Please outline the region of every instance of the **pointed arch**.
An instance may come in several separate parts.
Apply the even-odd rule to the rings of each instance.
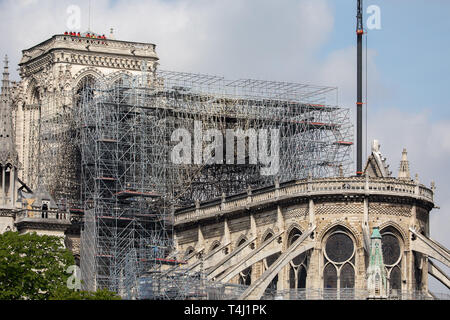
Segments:
[[[39,92],[39,85],[38,81],[34,75],[28,82],[27,89],[26,87],[25,93],[26,91],[25,99],[25,103],[29,105],[35,103],[36,96],[36,92]]]
[[[380,233],[381,233],[390,227],[394,229],[401,238],[402,239],[405,246],[409,246],[409,242],[410,238],[409,237],[404,231],[404,230],[397,222],[393,221],[386,221],[379,226]]]
[[[273,236],[275,235],[275,232],[270,228],[266,230],[261,237],[260,242],[261,243],[265,242],[268,238],[270,236],[274,237]]]
[[[288,244],[289,242],[289,238],[293,230],[295,229],[298,230],[302,235],[304,232],[304,228],[302,228],[299,224],[294,222],[295,223],[290,224],[288,228],[286,230],[284,237],[284,242]]]
[[[91,67],[86,67],[82,69],[74,76],[73,89],[77,90],[81,80],[86,77],[90,76],[97,80],[100,79],[104,79],[104,75],[102,72],[95,68]]]
[[[339,220],[340,221],[336,221],[329,224],[320,231],[318,235],[318,240],[319,238],[321,242],[323,242],[325,237],[331,233],[329,232],[333,230],[333,229],[341,227],[342,228],[346,229],[351,235],[353,240],[355,241],[356,247],[360,247],[361,245],[361,235],[357,230],[347,223],[343,221]]]
[[[246,242],[247,241],[247,237],[246,236],[242,234],[242,235],[239,236],[235,244],[237,246],[235,246],[236,248],[240,246]]]
[[[220,246],[221,246],[221,242],[217,240],[214,240],[210,246],[209,252],[212,252],[213,251]]]
[[[184,259],[185,258],[189,256],[193,253],[195,252],[195,248],[192,246],[188,246],[190,247],[186,248],[184,255]]]
[[[133,77],[133,74],[130,72],[125,70],[121,70],[119,71],[113,72],[113,73],[107,76],[106,80],[109,84],[113,84],[118,81],[122,79],[124,77],[129,79]]]

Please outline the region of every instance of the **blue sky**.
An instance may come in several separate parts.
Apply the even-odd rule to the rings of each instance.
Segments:
[[[355,31],[356,0],[130,0],[92,0],[93,28],[95,32],[108,34],[110,28],[114,26],[116,39],[156,43],[162,69],[213,74],[234,78],[251,78],[339,86],[339,104],[354,110],[356,96],[356,40]],[[369,124],[367,140],[380,139],[382,153],[387,157],[394,175],[397,175],[402,148],[407,147],[412,174],[419,173],[420,181],[429,187],[432,180],[436,182],[436,204],[442,208],[431,212],[431,236],[450,248],[450,172],[448,168],[450,155],[450,109],[448,95],[450,80],[450,18],[450,0],[364,0],[364,6],[379,5],[381,12],[381,30],[370,30],[368,36]],[[8,54],[11,59],[12,78],[18,79],[18,72],[12,67],[18,64],[22,49],[28,48],[56,34],[67,30],[67,8],[71,5],[79,5],[81,9],[81,31],[87,30],[88,0],[0,0],[0,55]]]

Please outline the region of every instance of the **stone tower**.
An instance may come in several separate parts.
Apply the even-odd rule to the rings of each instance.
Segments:
[[[10,90],[8,64],[7,56],[5,56],[3,78],[0,99],[0,121],[1,125],[0,130],[0,162],[1,174],[0,197],[0,207],[12,209],[14,208],[17,197],[15,190],[16,190],[17,173],[20,166],[17,152],[15,146],[10,104]]]
[[[79,154],[69,145],[74,134],[67,125],[72,121],[71,115],[76,114],[83,88],[86,83],[92,83],[101,78],[113,82],[120,81],[125,77],[142,73],[141,67],[145,65],[145,72],[154,73],[159,62],[155,50],[155,45],[150,43],[139,43],[115,40],[89,33],[85,34],[66,33],[56,35],[45,41],[28,49],[22,51],[23,55],[19,64],[21,80],[13,89],[12,103],[16,145],[19,159],[24,166],[18,177],[33,189],[42,183],[58,203],[61,198],[79,198],[78,168]],[[63,134],[71,135],[67,142],[57,146],[50,143],[51,137]],[[49,154],[59,159],[49,162]],[[55,190],[65,190],[58,194]]]

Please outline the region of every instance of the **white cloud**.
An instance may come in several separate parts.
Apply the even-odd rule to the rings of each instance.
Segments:
[[[110,27],[114,27],[118,39],[156,43],[162,66],[166,69],[211,73],[233,77],[248,77],[287,80],[297,80],[311,64],[317,49],[326,42],[332,30],[334,23],[333,13],[326,0],[285,0],[281,1],[259,0],[246,1],[234,0],[200,0],[168,1],[156,0],[142,1],[134,0],[128,1],[120,0],[111,5],[111,1],[103,0],[92,1],[92,29],[97,32],[108,34]],[[44,40],[57,33],[65,32],[68,16],[66,10],[69,5],[79,5],[82,13],[82,31],[86,31],[88,24],[88,1],[55,1],[45,0],[20,2],[26,6],[12,0],[0,1],[0,30],[8,30],[2,34],[2,50],[8,51],[14,64],[19,61],[20,51]]]

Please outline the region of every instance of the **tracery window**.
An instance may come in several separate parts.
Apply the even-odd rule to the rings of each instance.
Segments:
[[[387,227],[381,231],[382,239],[382,243],[383,261],[386,267],[387,274],[388,280],[388,291],[392,294],[399,294],[402,288],[402,275],[401,270],[402,254],[402,250],[403,242],[401,237],[398,231],[392,227]]]
[[[326,295],[331,295],[336,298],[352,298],[347,295],[353,295],[353,291],[355,286],[355,246],[352,238],[344,228],[335,228],[325,239],[325,246],[323,252],[324,265],[323,272],[323,283]],[[346,297],[341,296],[344,293]]]
[[[263,260],[263,269],[264,271],[268,269],[278,258],[280,254],[278,253],[277,253],[270,256]],[[265,294],[270,294],[274,293],[277,289],[278,281],[278,275],[276,275],[271,282],[267,287],[265,291]],[[264,242],[273,237],[273,234],[269,233],[270,234],[267,234],[263,240],[263,242]]]
[[[39,91],[37,88],[34,88],[32,92],[31,100],[31,104],[34,105],[39,105],[40,103],[40,99],[41,101]]]
[[[81,79],[77,85],[76,95],[75,98],[75,105],[79,107],[80,107],[82,102],[84,102],[91,101],[93,98],[94,90],[96,79],[91,75],[87,75]]]
[[[251,278],[252,266],[249,267],[239,273],[239,284],[249,286],[251,283]],[[246,241],[244,238],[240,240],[238,244],[238,247],[242,246]]]
[[[291,289],[302,289],[306,288],[307,271],[308,259],[306,252],[304,252],[296,257],[290,262],[289,283]],[[290,247],[302,234],[300,230],[294,228],[290,233],[288,237],[288,243]]]

